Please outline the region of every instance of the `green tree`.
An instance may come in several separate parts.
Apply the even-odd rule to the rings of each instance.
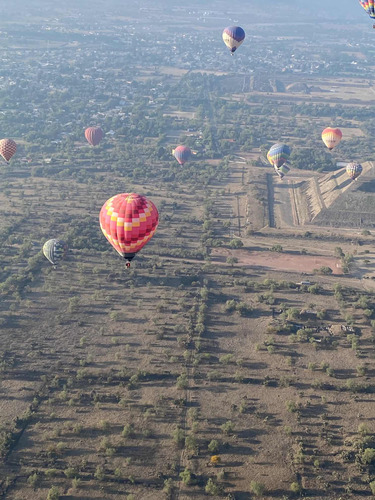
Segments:
[[[172,432],[172,437],[174,442],[178,447],[182,447],[184,445],[185,439],[185,435],[184,430],[178,427]]]
[[[227,257],[226,262],[228,264],[232,267],[234,266],[234,264],[238,263],[238,258],[230,256],[231,257]]]
[[[60,490],[56,486],[52,486],[49,491],[47,496],[47,500],[59,500],[60,498]]]
[[[222,424],[221,429],[224,434],[228,435],[232,433],[233,433],[234,429],[234,423],[230,420],[229,420]]]
[[[167,496],[168,498],[172,495],[174,487],[174,483],[172,478],[169,478],[164,481],[163,493],[164,492]]]
[[[131,438],[134,436],[134,426],[130,423],[124,426],[122,433],[122,437]]]
[[[222,493],[223,492],[221,486],[214,482],[212,478],[209,478],[206,484],[205,488],[205,492],[210,495],[213,496],[220,496]]]
[[[67,478],[73,478],[77,475],[77,471],[72,467],[68,467],[68,468],[64,470],[64,473]]]
[[[262,496],[264,493],[265,489],[265,485],[262,483],[252,480],[250,484],[250,491],[256,496]]]
[[[185,439],[185,448],[191,452],[196,453],[198,448],[198,444],[196,438],[192,435],[188,435]]]
[[[98,465],[94,474],[94,476],[97,480],[101,481],[103,480],[105,476],[103,467],[99,465]]]
[[[39,474],[35,473],[29,476],[27,480],[28,484],[33,488],[35,488],[37,484],[38,480],[38,475]]]
[[[180,478],[185,485],[191,485],[193,481],[192,480],[192,475],[191,471],[187,468],[186,468],[179,474]]]
[[[232,248],[236,249],[240,248],[244,246],[243,242],[239,239],[235,238],[229,242],[229,246]]]
[[[312,271],[316,274],[326,275],[330,275],[334,272],[333,271],[330,267],[326,266],[323,266],[317,269],[315,269]]]
[[[302,491],[302,487],[299,482],[293,482],[290,487],[291,491],[296,494],[301,493]]]
[[[367,448],[363,451],[362,455],[361,460],[362,458],[362,463],[368,465],[373,464],[375,461],[375,449],[373,448]]]
[[[208,445],[208,451],[209,451],[214,454],[218,453],[219,451],[220,446],[218,441],[214,439],[213,441],[212,439]]]
[[[75,492],[76,491],[79,489],[81,483],[81,479],[77,478],[73,478],[72,481],[72,488]]]
[[[187,389],[188,385],[188,380],[187,375],[188,374],[184,373],[177,378],[177,382],[176,384],[177,388],[182,390]]]
[[[334,253],[335,257],[340,258],[344,257],[345,255],[341,247],[335,247]]]

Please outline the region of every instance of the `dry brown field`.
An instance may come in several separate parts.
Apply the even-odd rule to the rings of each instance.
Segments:
[[[355,495],[367,494],[366,467],[354,461],[363,432],[373,433],[373,340],[370,322],[355,303],[365,294],[372,304],[373,295],[354,274],[366,256],[373,262],[374,254],[356,255],[354,273],[342,276],[333,256],[335,246],[351,252],[350,236],[339,230],[327,240],[324,231],[309,228],[316,238],[300,238],[306,227],[289,228],[289,234],[281,234],[264,226],[264,170],[258,169],[258,180],[251,183],[240,152],[239,163],[233,163],[225,186],[215,186],[192,193],[184,187],[169,188],[151,184],[131,185],[132,191],[146,191],[161,209],[162,219],[156,236],[128,272],[114,252],[105,246],[103,250],[72,249],[66,262],[54,270],[43,260],[19,299],[8,295],[2,309],[3,324],[0,338],[2,349],[1,410],[4,440],[8,439],[9,450],[1,466],[3,496],[10,499],[44,499],[53,484],[66,499],[122,498],[131,495],[138,499],[206,498],[204,489],[209,479],[237,499],[251,499],[251,480],[265,485],[264,499],[289,497],[292,483],[297,483],[311,497],[325,499],[331,494],[346,496],[349,484]],[[79,232],[96,226],[100,205],[123,181],[112,173],[104,189],[91,183],[28,177],[26,182],[13,175],[1,200],[2,213],[11,214],[20,234],[29,229],[37,246],[51,233],[47,212],[55,220],[54,235],[68,223]],[[244,249],[213,249],[208,259],[168,256],[170,248],[197,250],[204,232],[202,221],[209,220],[218,237],[236,237],[239,218]],[[246,208],[258,207],[260,233],[246,236]],[[332,266],[334,276],[311,275],[313,267]],[[297,285],[308,273],[310,282],[320,286],[315,293]],[[16,243],[8,246],[7,266],[22,247]],[[340,328],[348,322],[358,329],[352,337]],[[190,484],[184,484],[178,475],[187,468],[191,474]],[[335,283],[343,285],[342,299],[332,291]],[[276,243],[283,245],[282,254],[268,251]],[[361,253],[372,245],[371,234],[360,248]],[[212,454],[221,456],[219,465],[209,465]],[[165,480],[173,480],[169,494]],[[207,216],[206,201],[213,203]],[[189,223],[194,215],[201,223]],[[263,192],[257,200],[249,195]],[[69,202],[61,194],[69,191]],[[238,258],[234,266],[227,258]],[[295,254],[303,247],[307,254]]]

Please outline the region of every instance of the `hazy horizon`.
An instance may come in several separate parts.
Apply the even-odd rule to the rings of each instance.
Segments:
[[[248,0],[245,5],[241,0],[233,0],[230,5],[222,0],[191,0],[186,5],[176,0],[140,0],[135,2],[115,0],[109,0],[104,3],[99,0],[90,1],[86,0],[67,0],[61,7],[60,3],[52,6],[50,0],[38,0],[30,2],[23,0],[14,0],[11,5],[0,6],[1,21],[16,20],[30,15],[44,18],[48,17],[49,13],[55,11],[62,15],[67,14],[70,9],[92,17],[100,12],[110,15],[116,14],[120,16],[124,16],[142,8],[161,9],[196,9],[219,10],[225,13],[230,17],[240,12],[246,13],[248,17],[245,22],[252,22],[251,18],[253,15],[253,22],[269,22],[274,23],[280,21],[284,22],[293,15],[293,21],[306,22],[317,20],[324,22],[324,20],[351,21],[358,23],[369,21],[356,0],[347,0],[343,1],[337,0],[330,2],[319,0],[309,3],[298,0],[271,0],[265,8],[263,0]]]

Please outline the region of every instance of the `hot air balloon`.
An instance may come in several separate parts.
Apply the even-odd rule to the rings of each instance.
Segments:
[[[360,5],[361,5],[370,17],[370,18],[375,19],[375,1],[373,0],[359,0]],[[372,26],[375,28],[375,25]]]
[[[337,128],[335,129],[328,127],[323,130],[322,135],[322,140],[329,150],[331,150],[335,147],[340,143],[342,137],[342,133],[340,129]]]
[[[99,127],[90,127],[85,130],[85,136],[90,145],[95,146],[97,146],[103,138],[104,134],[101,128]]]
[[[245,38],[245,31],[241,27],[237,26],[231,26],[224,29],[222,36],[224,42],[231,52],[233,56],[233,54],[242,43]]]
[[[191,158],[192,152],[190,148],[186,146],[182,146],[180,145],[172,151],[172,153],[180,165],[184,165]]]
[[[275,166],[274,167],[275,171],[277,174],[281,179],[290,171],[290,168],[285,164],[284,164],[279,168]]]
[[[1,140],[0,141],[0,154],[8,163],[16,151],[17,147],[15,141],[11,139],[6,138]]]
[[[152,237],[155,232],[158,225],[158,212],[156,206],[149,200],[145,197],[134,193],[122,193],[114,196],[105,202],[100,212],[99,218],[101,230],[107,239],[115,249],[127,262],[126,266],[130,268],[130,262],[134,257]]]
[[[62,240],[54,239],[49,239],[43,246],[43,254],[49,261],[53,266],[57,265],[59,261],[65,257],[67,250],[67,245]]]
[[[275,167],[280,168],[288,159],[291,153],[291,149],[288,145],[281,143],[277,143],[272,146],[267,154],[267,158],[270,163]]]
[[[361,165],[360,164],[355,162],[350,162],[346,167],[346,171],[349,177],[353,180],[357,180],[357,178],[361,175],[362,171],[363,170]]]

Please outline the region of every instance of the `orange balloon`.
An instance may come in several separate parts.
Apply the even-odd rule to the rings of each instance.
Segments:
[[[322,133],[322,139],[324,143],[328,148],[330,150],[331,150],[339,144],[342,138],[342,133],[340,129],[336,128],[334,129],[329,127],[325,129],[324,129]]]

